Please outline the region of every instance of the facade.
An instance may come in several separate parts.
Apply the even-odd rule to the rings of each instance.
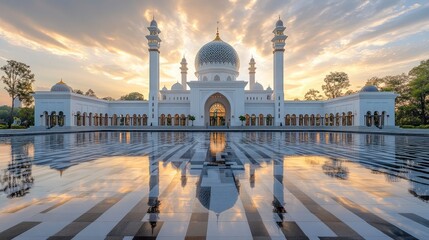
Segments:
[[[274,36],[272,40],[273,52],[273,89],[264,87],[256,81],[256,63],[252,56],[249,63],[249,81],[238,79],[239,74],[240,60],[237,53],[232,46],[222,40],[217,32],[214,40],[202,46],[195,58],[196,79],[188,81],[187,72],[187,61],[184,57],[180,63],[181,79],[169,89],[163,87],[160,91],[160,65],[159,61],[161,41],[159,36],[161,32],[155,20],[150,23],[148,36],[147,34],[149,57],[149,95],[146,101],[108,101],[73,93],[71,88],[62,81],[54,85],[50,91],[38,91],[34,94],[35,100],[35,125],[48,128],[59,126],[89,126],[93,127],[104,126],[208,126],[372,126],[395,126],[394,106],[396,94],[392,92],[379,92],[375,86],[366,86],[358,93],[325,101],[284,101],[284,54],[286,37],[284,24],[279,18],[273,31]],[[244,89],[248,84],[250,89]],[[242,122],[240,116],[245,117]],[[191,116],[194,120],[190,121]]]

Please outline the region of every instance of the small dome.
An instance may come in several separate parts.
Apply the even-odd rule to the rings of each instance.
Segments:
[[[253,90],[263,90],[263,86],[259,83],[257,81],[254,85]]]
[[[176,82],[176,83],[172,85],[171,90],[182,90],[183,88],[183,87],[180,83]]]
[[[268,91],[272,91],[271,87],[269,85],[266,90]]]
[[[151,27],[157,27],[157,21],[156,23],[155,19],[153,19],[150,24]]]
[[[162,89],[162,91],[167,91],[167,88],[164,86]]]
[[[372,85],[366,85],[368,86],[364,86],[360,91],[361,92],[379,92],[378,88],[376,86]]]
[[[283,22],[279,17],[279,19],[276,23],[276,27],[283,27]]]
[[[73,91],[71,87],[70,87],[61,80],[61,81],[52,86],[50,91],[55,92],[71,92]]]

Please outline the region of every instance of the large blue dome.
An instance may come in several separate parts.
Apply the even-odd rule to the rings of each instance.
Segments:
[[[204,45],[199,51],[196,56],[195,61],[195,68],[199,70],[199,66],[206,64],[225,63],[235,66],[236,70],[238,71],[240,65],[239,58],[237,53],[233,47],[227,43],[219,39],[216,39]]]

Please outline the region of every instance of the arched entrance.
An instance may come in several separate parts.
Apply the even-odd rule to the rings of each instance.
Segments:
[[[205,104],[205,125],[212,126],[229,126],[230,124],[230,105],[228,99],[223,95],[219,93],[215,93],[208,98]]]

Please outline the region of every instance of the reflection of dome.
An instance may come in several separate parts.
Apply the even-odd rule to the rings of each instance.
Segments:
[[[240,64],[239,62],[239,58],[237,53],[233,47],[227,43],[223,41],[217,36],[215,40],[204,45],[199,51],[196,56],[195,61],[195,67],[197,71],[201,65],[210,64],[218,64],[220,63],[233,65],[238,72]]]
[[[70,87],[61,80],[61,81],[52,86],[50,91],[57,92],[72,92],[72,88]]]
[[[263,90],[263,86],[259,83],[257,81],[254,85],[252,90]]]
[[[378,88],[376,86],[372,85],[366,85],[368,86],[364,86],[360,91],[361,92],[379,92]]]
[[[181,84],[177,82],[176,83],[172,85],[171,90],[182,90],[183,88]]]

